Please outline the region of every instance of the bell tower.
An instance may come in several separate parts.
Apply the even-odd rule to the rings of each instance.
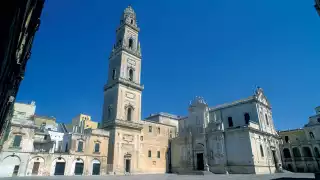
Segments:
[[[120,19],[120,23],[116,31],[116,40],[109,58],[108,77],[107,83],[104,87],[104,101],[103,108],[102,127],[110,132],[110,135],[108,149],[108,164],[112,164],[112,172],[124,173],[124,169],[131,172],[139,172],[140,166],[138,161],[140,152],[139,147],[141,130],[143,127],[141,120],[141,96],[143,88],[141,84],[141,52],[139,40],[138,41],[139,30],[135,13],[131,6],[128,6],[124,11]]]
[[[120,21],[120,24],[116,31],[116,40],[109,58],[108,78],[107,83],[104,88],[103,124],[104,126],[115,120],[122,120],[132,122],[139,122],[141,119],[141,95],[143,88],[141,84],[141,55],[140,44],[138,38],[139,28],[137,25],[136,14],[130,5],[124,11]]]

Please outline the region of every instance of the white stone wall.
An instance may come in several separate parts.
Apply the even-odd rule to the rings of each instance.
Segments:
[[[15,165],[19,166],[19,170],[18,171],[17,176],[25,176],[28,160],[30,153],[14,152],[1,152],[0,157],[0,177],[11,177],[13,173]]]
[[[29,119],[35,115],[35,113],[36,107],[35,102],[33,102],[29,104],[19,103],[14,103],[14,109],[13,116],[13,120],[25,119]]]
[[[58,148],[59,142],[61,142],[61,151],[62,149],[62,144],[64,135],[65,134],[60,132],[54,131],[48,131],[48,132],[50,136],[51,140],[55,142],[54,149],[56,151],[60,150]]]

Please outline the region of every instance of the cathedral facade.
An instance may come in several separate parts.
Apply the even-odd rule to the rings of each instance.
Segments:
[[[157,173],[191,171],[197,170],[202,171],[209,171],[215,173],[252,173],[256,174],[273,173],[281,169],[281,162],[279,150],[279,143],[280,139],[275,129],[272,116],[271,106],[260,87],[252,96],[245,99],[210,108],[203,98],[197,97],[190,103],[188,116],[184,117],[163,113],[154,114],[144,120],[141,117],[141,96],[144,87],[141,83],[141,68],[142,60],[140,43],[138,37],[140,29],[137,24],[136,14],[130,5],[125,9],[116,32],[116,40],[109,58],[109,71],[107,83],[104,87],[104,98],[102,128],[110,132],[110,136],[108,148],[108,159],[109,173],[119,174],[132,173]]]

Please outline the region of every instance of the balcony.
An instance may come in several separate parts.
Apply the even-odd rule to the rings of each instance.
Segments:
[[[124,51],[135,56],[139,58],[141,58],[141,54],[140,50],[136,49],[129,48],[129,47],[123,44],[120,44],[118,45],[113,49],[111,54],[109,58],[111,58],[117,54],[118,52],[123,51]]]
[[[304,157],[304,161],[314,161],[314,158],[312,157]]]
[[[292,162],[294,160],[291,158],[285,158],[284,161],[287,162]]]
[[[34,139],[34,143],[38,143],[41,144],[45,143],[49,143],[52,141],[50,139],[36,138]]]
[[[110,127],[118,126],[125,127],[133,129],[137,129],[139,130],[143,129],[143,124],[141,123],[130,121],[123,120],[117,119],[115,121],[111,121],[106,123],[104,126],[105,128]]]
[[[144,86],[133,81],[131,81],[125,78],[120,77],[120,79],[119,77],[115,83],[120,83],[126,86],[128,86],[132,88],[137,89],[141,91],[144,89]],[[114,86],[114,84],[109,84],[111,85],[105,85],[104,88],[105,91],[110,88]]]

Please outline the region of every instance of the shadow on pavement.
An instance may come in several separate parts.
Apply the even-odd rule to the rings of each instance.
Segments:
[[[272,180],[313,180],[316,178],[297,178],[285,177],[281,177],[283,178],[279,178],[271,179]]]

